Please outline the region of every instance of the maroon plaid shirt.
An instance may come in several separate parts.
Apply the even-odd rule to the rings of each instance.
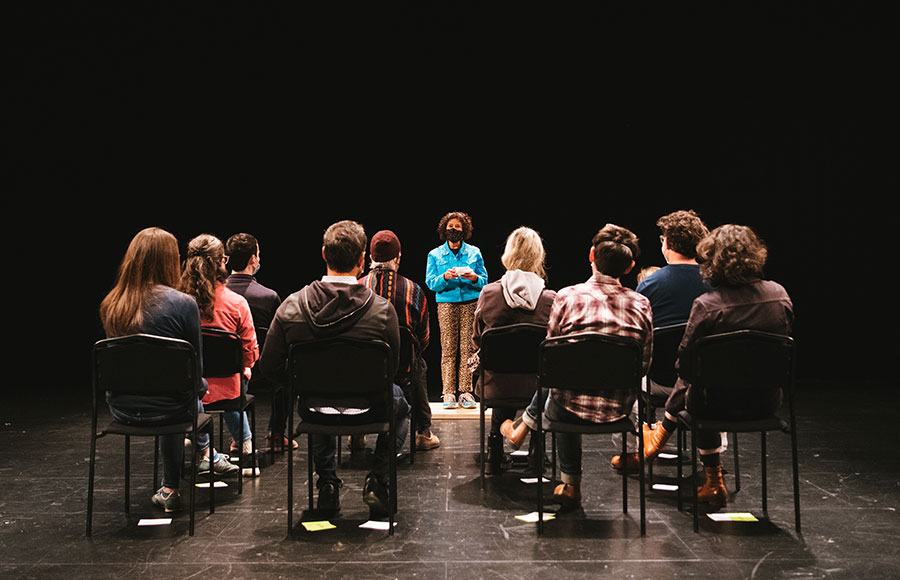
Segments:
[[[567,335],[582,332],[596,332],[637,338],[643,345],[643,371],[645,375],[650,364],[652,347],[652,313],[649,300],[644,296],[621,285],[618,280],[598,273],[586,282],[562,289],[558,292],[551,311],[548,326],[548,336]],[[569,391],[551,389],[551,396],[563,407],[585,420],[600,423],[615,421],[627,415],[635,402],[628,389],[614,391],[607,397],[576,395]]]

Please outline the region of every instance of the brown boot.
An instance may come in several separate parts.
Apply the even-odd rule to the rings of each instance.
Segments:
[[[617,455],[612,458],[611,463],[612,468],[623,473],[637,473],[640,469],[640,459],[637,452],[625,454],[624,459],[622,455]]]
[[[581,496],[580,483],[563,483],[554,488],[553,499],[565,509],[572,509],[581,505]]]
[[[500,431],[503,436],[509,443],[513,449],[518,450],[523,443],[530,430],[527,424],[518,419],[517,422],[511,420],[506,420],[501,424]]]
[[[643,427],[644,451],[644,455],[647,460],[652,461],[661,451],[665,446],[671,434],[671,433],[664,428],[661,422],[657,422],[652,430],[646,423]]]
[[[706,478],[704,485],[698,488],[697,492],[698,496],[698,501],[719,505],[723,505],[727,503],[727,492],[723,478],[723,467],[720,465],[712,467],[704,467]]]

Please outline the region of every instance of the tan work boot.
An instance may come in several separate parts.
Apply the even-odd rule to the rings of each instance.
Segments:
[[[612,468],[623,473],[634,473],[640,471],[640,459],[637,452],[625,454],[624,459],[622,455],[617,455],[612,458],[611,463]]]
[[[416,450],[427,450],[434,449],[440,446],[440,440],[434,433],[429,431],[427,434],[420,433],[416,434],[415,440]]]
[[[500,430],[501,434],[509,443],[513,449],[518,450],[523,443],[530,430],[527,424],[520,420],[516,422],[509,420],[505,420],[501,425]]]
[[[560,504],[565,509],[572,509],[581,505],[581,496],[580,483],[562,483],[555,488],[553,494],[554,500]]]
[[[652,429],[646,423],[643,427],[644,455],[647,460],[652,461],[661,451],[665,446],[671,434],[671,433],[664,428],[661,422],[657,422]]]
[[[704,467],[706,478],[705,484],[697,489],[698,501],[718,505],[723,505],[727,503],[727,491],[724,483],[723,474],[723,467],[720,465],[713,467]]]

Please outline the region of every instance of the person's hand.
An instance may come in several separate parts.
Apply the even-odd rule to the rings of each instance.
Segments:
[[[252,379],[251,378],[252,372],[251,368],[247,367],[245,367],[243,373],[248,380]]]
[[[460,277],[459,276],[456,272],[455,268],[452,268],[447,270],[444,274],[445,281],[446,280],[450,280],[456,278]]]
[[[466,273],[461,274],[461,277],[467,280],[472,281],[477,281],[477,276],[474,272],[470,271],[464,272]]]

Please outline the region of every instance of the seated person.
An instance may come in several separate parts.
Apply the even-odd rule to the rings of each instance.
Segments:
[[[664,419],[652,427],[645,425],[644,452],[648,460],[654,459],[677,426],[677,414],[686,408],[693,414],[700,408],[709,414],[727,416],[729,409],[705,409],[702,393],[691,391],[691,352],[696,342],[705,336],[739,330],[756,330],[785,335],[790,333],[793,320],[793,304],[784,288],[776,282],[763,279],[763,270],[768,250],[751,228],[739,225],[724,225],[715,229],[698,244],[697,253],[701,274],[713,289],[695,299],[678,354],[677,370],[679,377],[667,401]],[[697,441],[707,480],[697,494],[700,501],[721,504],[727,503],[727,493],[722,476],[723,472],[720,460],[720,434],[699,432]],[[772,412],[780,405],[780,400],[771,402]]]
[[[501,262],[506,270],[500,280],[489,283],[483,289],[478,300],[475,314],[473,340],[477,350],[473,356],[471,366],[474,373],[478,370],[478,351],[481,347],[481,338],[484,332],[496,327],[520,323],[531,323],[546,326],[549,320],[550,310],[556,295],[555,291],[545,288],[545,253],[542,240],[537,232],[530,228],[520,227],[508,236]],[[518,409],[512,407],[493,407],[491,413],[491,423],[488,439],[488,454],[486,473],[492,474],[499,473],[507,463],[504,459],[503,444],[500,427],[505,420],[514,419]],[[479,382],[475,385],[475,392],[481,398],[487,389],[497,398],[505,392],[518,393],[533,393],[537,386],[537,375],[494,375],[487,370],[484,374],[484,385]],[[536,440],[532,437],[529,458],[532,468],[538,463],[534,459]]]
[[[654,271],[644,278],[640,277],[636,291],[649,298],[653,314],[654,329],[686,322],[695,298],[710,289],[702,278],[696,260],[696,247],[700,240],[709,233],[707,227],[693,210],[679,210],[660,217],[656,224],[660,229],[661,252],[667,265]],[[611,462],[612,467],[623,472],[636,471],[639,467],[637,442],[632,438],[627,438],[628,460],[623,461],[621,455],[614,456]],[[659,384],[648,375],[645,379],[644,390],[654,395],[666,397],[671,391],[675,384]],[[612,438],[616,449],[621,449],[621,434],[614,434]],[[632,420],[636,420],[637,408],[636,404],[632,412]]]
[[[246,393],[251,370],[259,356],[254,322],[246,299],[226,287],[227,272],[224,245],[217,237],[209,234],[202,234],[190,240],[181,283],[181,290],[194,297],[200,309],[202,326],[236,333],[240,338],[242,346],[244,371],[229,377],[212,377],[207,379],[209,388],[203,402],[208,405],[219,401],[235,399]],[[252,453],[252,434],[246,412],[228,411],[223,413],[225,422],[233,438],[232,452],[237,451],[237,441],[241,446],[241,454],[249,458]],[[258,468],[247,473],[252,476],[258,475]]]
[[[190,343],[199,355],[201,347],[200,313],[196,302],[192,297],[177,290],[180,277],[180,260],[177,240],[170,232],[157,228],[148,228],[138,232],[132,240],[120,265],[115,285],[100,304],[100,318],[108,338],[142,333],[184,340]],[[163,425],[191,421],[191,408],[203,412],[201,400],[156,396],[151,397],[110,392],[106,394],[112,417],[123,423],[137,425]],[[161,486],[152,498],[152,502],[170,513],[181,509],[180,485],[184,453],[183,434],[159,435],[159,446],[163,467]],[[213,468],[217,473],[232,471],[238,468],[229,463],[211,447],[208,432],[195,434],[203,456],[199,471],[209,471],[211,452]],[[204,380],[201,396],[207,388]]]
[[[589,256],[593,276],[586,282],[561,289],[554,300],[548,324],[548,336],[562,336],[584,332],[594,332],[632,337],[642,343],[643,374],[648,370],[652,348],[652,315],[649,300],[644,296],[622,285],[618,279],[631,271],[639,254],[638,239],[631,231],[608,223],[594,236]],[[550,389],[537,393],[518,424],[505,420],[500,430],[513,446],[520,445],[529,428],[535,430],[542,411],[550,420],[573,423],[601,423],[617,421],[627,416],[634,402],[634,395],[628,390],[617,391],[608,397],[576,395],[569,391]],[[557,440],[562,482],[554,491],[554,498],[565,508],[577,507],[581,502],[581,433],[558,433]]]
[[[323,338],[338,337],[380,340],[388,344],[393,354],[392,370],[396,371],[399,360],[400,339],[397,315],[391,303],[357,281],[365,266],[366,235],[362,225],[345,219],[332,225],[324,233],[322,253],[326,266],[326,275],[289,296],[278,309],[267,336],[260,362],[261,371],[274,382],[286,386],[288,379],[286,371],[290,344]],[[336,446],[334,437],[311,433],[312,459],[317,476],[318,506],[320,510],[339,510],[342,482],[336,471]],[[389,489],[389,444],[386,433],[378,434],[375,449],[373,470],[366,476],[363,491],[363,501],[369,506],[372,519],[388,517]],[[298,404],[300,419],[322,423],[370,422],[373,409],[343,409],[338,416],[325,409],[307,408],[301,398]],[[393,388],[393,400],[396,423],[396,448],[400,449],[407,436],[409,406],[400,387],[395,384]]]

